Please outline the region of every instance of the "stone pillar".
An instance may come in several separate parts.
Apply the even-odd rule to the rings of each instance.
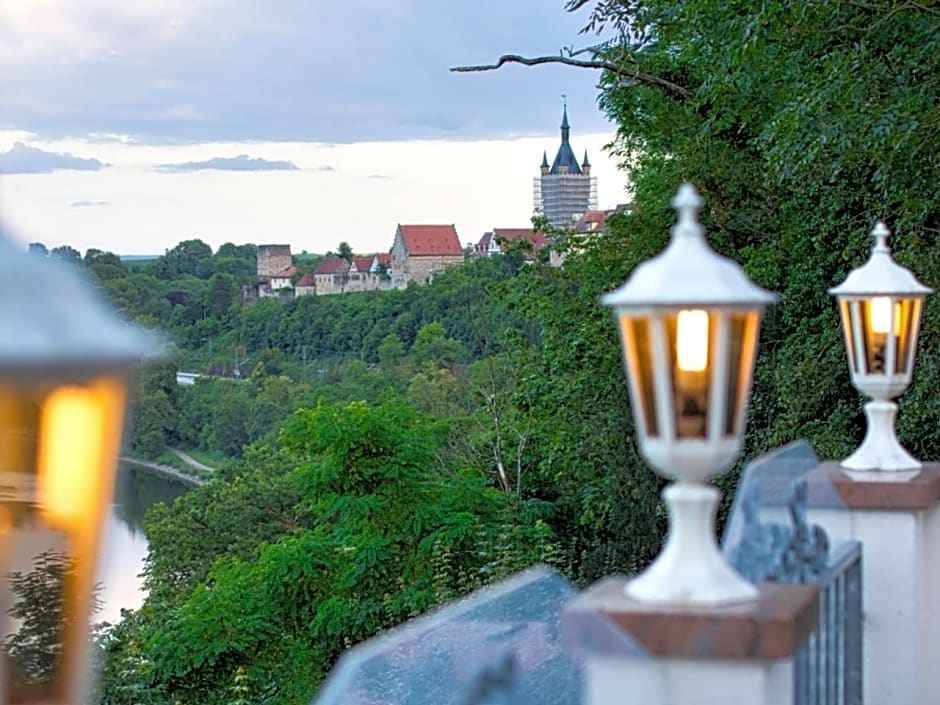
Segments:
[[[734,606],[703,609],[655,607],[633,601],[625,594],[626,577],[611,577],[600,582],[575,599],[564,611],[561,624],[562,638],[567,647],[585,655],[585,705],[618,705],[625,702],[667,705],[793,705],[793,656],[816,626],[819,588],[814,585],[760,585],[758,601]],[[623,648],[624,641],[631,641],[636,647],[632,652]]]
[[[864,645],[864,698],[866,703],[940,703],[940,591],[940,464],[933,463],[912,471],[853,471],[844,469],[836,462],[827,462],[806,476],[810,492],[810,518],[836,537],[859,540],[863,545]],[[814,501],[814,489],[832,487],[845,506],[830,512],[823,503]]]

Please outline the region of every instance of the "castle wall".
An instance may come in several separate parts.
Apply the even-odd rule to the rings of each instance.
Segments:
[[[269,278],[276,273],[291,266],[292,262],[290,245],[259,245],[257,248],[257,274],[258,278]]]
[[[438,273],[449,267],[460,265],[464,262],[464,255],[438,255],[410,256],[407,260],[405,276],[405,282],[414,281],[420,284],[426,283],[432,273]]]

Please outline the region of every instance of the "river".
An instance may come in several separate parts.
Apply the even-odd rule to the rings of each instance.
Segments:
[[[121,608],[135,609],[141,605],[145,595],[142,589],[140,576],[148,546],[143,529],[143,521],[147,510],[155,503],[161,501],[169,503],[189,490],[191,486],[142,468],[121,463],[117,474],[114,499],[108,521],[98,573],[98,577],[102,590],[99,596],[103,602],[103,609],[94,617],[94,621],[106,621],[114,623],[120,620]]]

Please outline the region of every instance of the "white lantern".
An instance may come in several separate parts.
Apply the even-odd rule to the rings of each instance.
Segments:
[[[76,705],[86,701],[89,644],[88,621],[94,598],[94,579],[99,539],[111,500],[122,429],[128,373],[155,346],[152,339],[114,317],[75,269],[17,250],[0,236],[0,576],[4,650],[0,665],[0,698],[5,702],[42,705]]]
[[[924,297],[933,290],[920,283],[909,270],[899,265],[892,259],[887,242],[890,232],[880,221],[872,231],[875,241],[869,260],[862,266],[852,271],[842,284],[829,290],[838,300],[845,336],[850,371],[854,387],[872,399],[865,407],[868,424],[867,433],[860,447],[842,463],[843,467],[854,470],[912,470],[922,466],[900,444],[895,433],[895,420],[898,406],[893,399],[903,393],[910,384]]]
[[[634,417],[641,453],[659,474],[677,481],[663,492],[671,520],[666,546],[651,566],[627,586],[628,595],[639,601],[664,605],[711,606],[757,599],[757,589],[733,570],[719,551],[714,534],[714,520],[720,493],[706,484],[708,478],[726,471],[737,457],[741,449],[761,317],[766,307],[778,298],[752,283],[738,264],[712,251],[696,216],[703,202],[691,183],[682,185],[672,203],[679,215],[668,247],[654,258],[638,266],[625,285],[601,298],[603,303],[615,309],[619,322]]]

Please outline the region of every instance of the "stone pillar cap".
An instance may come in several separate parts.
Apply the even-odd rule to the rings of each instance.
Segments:
[[[623,655],[615,648],[611,648],[608,635],[598,632],[596,625],[603,622],[615,624],[648,655],[677,658],[718,660],[729,659],[773,660],[792,657],[816,627],[819,589],[817,585],[760,584],[757,602],[707,609],[675,608],[647,605],[633,601],[625,594],[626,577],[614,576],[601,580],[566,606],[561,623],[562,640],[571,648],[594,654]]]
[[[821,464],[805,476],[809,492],[809,507],[814,508],[827,508],[828,504],[820,490],[831,486],[844,504],[840,509],[861,510],[905,511],[929,509],[940,500],[940,463],[924,463],[920,469],[909,471],[855,471],[844,468],[836,461],[828,461]]]

